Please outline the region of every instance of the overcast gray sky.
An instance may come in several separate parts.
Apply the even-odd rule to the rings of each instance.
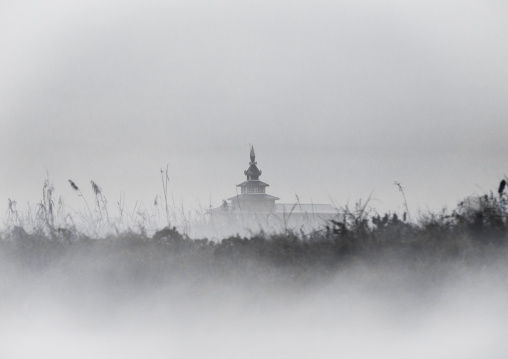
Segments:
[[[77,199],[66,180],[71,179],[90,194],[89,180],[98,182],[110,202],[115,202],[123,191],[131,204],[138,200],[150,203],[161,190],[159,170],[169,164],[170,192],[187,207],[215,205],[235,194],[235,185],[244,180],[243,172],[248,166],[249,143],[254,143],[262,180],[270,184],[269,193],[291,203],[298,193],[302,202],[350,204],[371,194],[380,209],[402,210],[402,199],[392,181],[401,181],[411,210],[452,206],[469,194],[493,190],[508,171],[508,159],[506,154],[508,81],[508,3],[488,0],[364,1],[202,1],[0,1],[0,205],[7,207],[7,198],[18,200],[19,206],[40,201],[42,184],[47,174],[67,204]]]

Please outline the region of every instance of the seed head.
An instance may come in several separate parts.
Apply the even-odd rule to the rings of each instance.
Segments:
[[[78,191],[79,191],[79,189],[77,185],[71,180],[70,179],[68,180],[70,184],[73,189],[73,190]]]
[[[507,183],[506,180],[503,179],[500,183],[498,191],[499,195],[502,195]]]
[[[91,183],[93,190],[96,196],[97,196],[101,194],[101,190],[99,186],[92,180]]]

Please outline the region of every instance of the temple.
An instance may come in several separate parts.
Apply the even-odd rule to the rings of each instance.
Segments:
[[[238,189],[236,195],[224,200],[220,207],[210,209],[210,213],[213,219],[226,219],[229,223],[241,221],[244,226],[248,223],[273,227],[277,225],[282,225],[286,229],[289,227],[316,227],[325,224],[325,222],[338,217],[339,212],[338,209],[328,204],[303,204],[299,202],[287,204],[281,203],[276,203],[280,198],[265,193],[269,185],[259,179],[262,173],[257,166],[255,151],[253,146],[250,147],[250,160],[248,169],[243,172],[246,177],[245,181],[237,185]]]
[[[270,212],[275,209],[275,201],[280,199],[279,198],[266,194],[266,189],[269,185],[259,180],[262,172],[258,168],[255,159],[255,154],[254,147],[251,145],[249,168],[244,173],[246,176],[246,181],[236,186],[241,189],[239,194],[228,199],[231,203],[231,207],[234,209],[251,212],[253,211]]]

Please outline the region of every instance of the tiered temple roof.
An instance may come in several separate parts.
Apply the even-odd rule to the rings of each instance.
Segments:
[[[257,209],[273,209],[275,202],[280,198],[266,194],[266,189],[269,185],[259,180],[259,178],[262,173],[258,168],[255,159],[255,154],[254,147],[251,145],[249,168],[244,171],[247,180],[236,186],[241,188],[241,193],[227,199],[232,201],[232,207],[242,207],[246,208],[253,207]]]

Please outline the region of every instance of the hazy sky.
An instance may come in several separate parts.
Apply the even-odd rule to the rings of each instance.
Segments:
[[[466,195],[494,190],[508,170],[508,154],[504,153],[508,131],[508,29],[506,1],[462,1],[263,1],[0,1],[0,206],[7,207],[7,198],[18,200],[19,206],[40,201],[43,182],[48,175],[67,204],[77,199],[66,180],[72,179],[90,196],[90,179],[98,183],[111,203],[117,201],[123,191],[129,204],[139,200],[149,204],[162,192],[159,169],[169,166],[170,192],[187,207],[215,205],[235,194],[235,185],[244,180],[243,171],[248,167],[250,142],[255,147],[262,180],[270,184],[268,192],[281,198],[281,202],[293,202],[297,193],[302,202],[349,204],[372,195],[375,205],[385,209],[402,210],[402,199],[392,181],[401,181],[411,210],[452,206]]]

